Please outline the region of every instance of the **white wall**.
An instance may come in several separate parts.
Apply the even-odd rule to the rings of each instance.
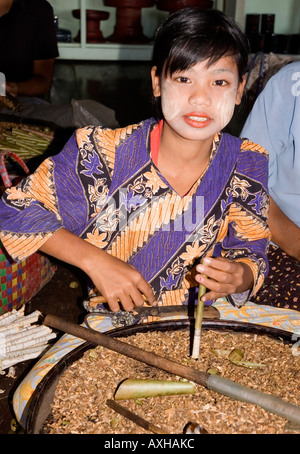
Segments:
[[[275,33],[282,34],[296,34],[300,33],[300,0],[245,0],[245,18],[247,14],[255,13],[264,14],[276,14],[275,23]],[[240,25],[245,26],[245,22]],[[240,0],[237,0],[237,4],[238,4]]]

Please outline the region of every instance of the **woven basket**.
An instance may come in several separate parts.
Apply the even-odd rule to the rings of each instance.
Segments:
[[[17,309],[30,300],[54,275],[54,268],[45,256],[38,252],[35,253],[21,262],[17,263],[11,259],[0,241],[0,314]],[[27,174],[30,172],[24,162],[18,156],[11,152],[2,152],[0,155],[0,172],[5,188],[13,186],[5,165],[5,157],[9,156],[18,162]]]

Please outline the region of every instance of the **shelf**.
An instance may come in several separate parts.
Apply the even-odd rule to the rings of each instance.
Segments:
[[[80,42],[64,43],[62,42],[58,43],[60,60],[107,61],[151,61],[152,53],[153,43],[143,44],[117,44],[108,42],[96,44],[92,44],[86,43],[86,23],[84,11],[88,8],[102,9],[110,12],[109,20],[101,22],[101,28],[104,38],[112,34],[116,19],[116,8],[108,8],[103,5],[103,0],[63,0],[48,0],[54,8],[54,13],[62,18],[61,28],[71,30],[72,36],[76,36],[78,32],[78,27],[80,30]],[[235,18],[244,29],[245,15],[249,10],[250,0],[215,0],[215,8],[220,10]],[[156,7],[144,9],[143,20],[143,25],[146,36],[153,36],[158,25],[167,12],[158,11]],[[265,0],[264,6],[268,11],[273,9],[271,6],[267,7],[268,4],[277,6],[276,12],[285,12],[286,8],[282,4],[281,0]],[[81,12],[80,21],[75,20],[71,15],[72,8],[79,8]],[[297,10],[294,16],[298,17],[297,13],[300,7],[297,2]],[[255,0],[255,4],[261,1],[262,0]],[[283,17],[287,20],[287,13]],[[296,58],[298,61],[299,57],[297,54]],[[291,4],[293,0],[289,0]]]
[[[108,42],[92,44],[86,42],[86,23],[84,11],[88,8],[96,7],[105,10],[110,11],[110,17],[108,21],[101,22],[101,28],[104,36],[108,36],[114,31],[116,8],[108,8],[103,6],[103,1],[97,0],[78,0],[81,13],[79,22],[75,21],[78,25],[80,30],[80,42],[74,42],[68,43],[58,42],[59,54],[58,60],[69,60],[120,61],[150,61],[152,57],[152,52],[153,46],[151,42],[146,44],[120,44]],[[54,12],[58,11],[58,18],[61,10],[58,7],[62,5],[61,0],[49,0],[55,8]],[[155,21],[159,23],[161,15],[154,7],[150,9],[155,12]],[[74,3],[69,0],[65,3],[71,11]],[[66,23],[63,23],[62,28],[71,29]],[[73,31],[71,35],[75,36]],[[153,21],[153,13],[152,18]]]
[[[152,44],[136,44],[126,45],[110,43],[94,44],[86,44],[84,48],[78,43],[59,43],[59,51],[60,55],[57,59],[64,60],[87,60],[110,61],[151,61],[153,46]],[[300,60],[300,54],[288,55],[294,60]],[[281,57],[287,57],[287,54],[275,54]],[[254,55],[255,54],[251,54],[250,57]]]
[[[130,61],[150,61],[152,57],[152,51],[153,47],[152,44],[129,44],[131,45],[108,43],[95,44],[65,43],[59,43],[59,59],[68,60],[88,60],[111,61],[123,60]]]

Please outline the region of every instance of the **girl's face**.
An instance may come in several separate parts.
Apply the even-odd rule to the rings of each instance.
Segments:
[[[186,70],[176,72],[166,78],[160,79],[156,74],[156,67],[152,67],[151,74],[154,97],[161,96],[161,104],[165,122],[171,129],[184,138],[192,140],[206,140],[214,137],[215,133],[223,129],[231,119],[236,105],[240,104],[245,82],[240,83],[236,64],[232,57],[223,57],[211,66],[207,67],[207,61],[202,61]]]

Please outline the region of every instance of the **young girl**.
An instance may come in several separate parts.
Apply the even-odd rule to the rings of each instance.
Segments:
[[[231,119],[235,106],[241,102],[247,65],[248,49],[246,38],[234,21],[217,10],[184,9],[167,17],[158,29],[155,41],[151,74],[157,117],[121,129],[113,130],[90,126],[77,131],[59,154],[48,159],[30,176],[16,187],[7,190],[1,202],[1,239],[9,254],[16,260],[21,260],[39,250],[80,268],[89,276],[92,284],[106,299],[112,311],[123,309],[129,311],[144,304],[144,298],[151,304],[185,304],[191,299],[195,302],[195,290],[200,282],[208,289],[202,300],[209,301],[225,296],[241,304],[261,287],[268,268],[266,256],[269,234],[267,223],[268,200],[267,189],[267,153],[260,146],[248,141],[243,141],[221,132]]]

